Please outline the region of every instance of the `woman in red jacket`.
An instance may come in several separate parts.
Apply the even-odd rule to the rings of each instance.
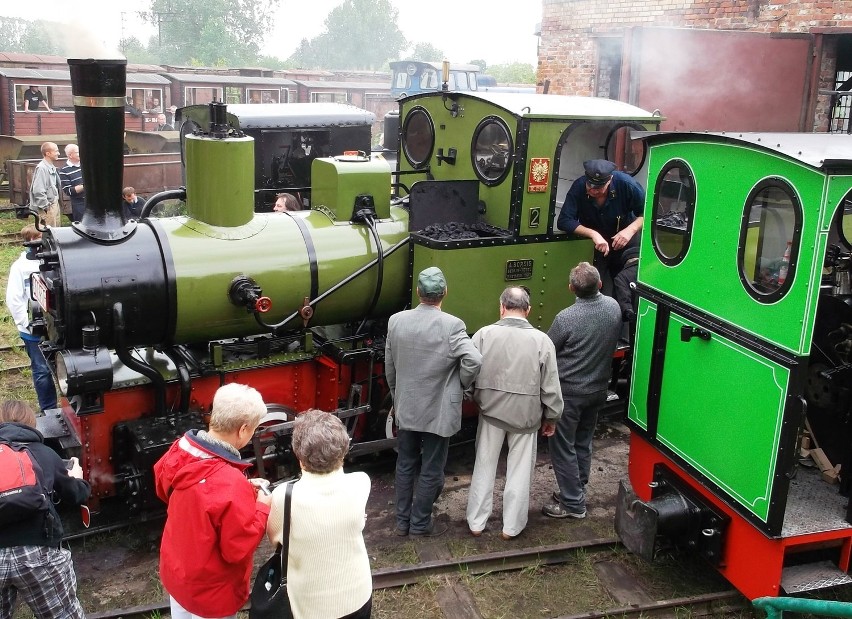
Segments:
[[[171,618],[177,619],[234,617],[249,596],[253,555],[266,529],[271,497],[259,492],[260,480],[248,480],[244,473],[249,465],[242,463],[238,450],[247,445],[267,409],[258,391],[244,385],[233,383],[219,388],[214,397],[208,431],[191,431],[175,442],[154,467],[157,494],[168,506],[160,554],[160,577],[171,601]]]

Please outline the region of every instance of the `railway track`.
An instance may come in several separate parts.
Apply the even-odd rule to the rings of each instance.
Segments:
[[[432,579],[451,589],[464,588],[457,577],[461,573],[489,576],[500,572],[565,563],[574,560],[579,553],[604,554],[618,547],[620,543],[616,538],[598,538],[550,546],[494,552],[459,558],[427,560],[417,564],[378,569],[373,571],[373,591],[392,588],[407,587]],[[635,603],[623,594],[624,586],[623,580],[614,588],[622,591],[611,591],[611,596],[619,605],[602,610],[572,615],[560,615],[558,619],[592,619],[616,616],[633,617],[670,616],[676,611],[679,616],[702,617],[745,609],[749,604],[735,589],[662,600],[646,600]],[[149,617],[154,614],[169,610],[168,600],[160,602],[87,614],[90,619],[108,619],[136,617]],[[452,608],[441,604],[444,616],[456,619],[480,619],[473,599],[462,591],[460,595],[442,596]],[[467,596],[473,606],[465,609],[466,604],[454,604],[450,601]]]
[[[7,232],[5,233],[0,233],[0,244],[10,245],[13,244],[17,244],[21,242],[21,236],[19,232]]]

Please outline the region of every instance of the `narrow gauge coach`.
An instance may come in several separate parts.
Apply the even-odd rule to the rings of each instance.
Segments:
[[[852,548],[852,508],[848,497],[852,480],[852,289],[850,285],[850,250],[852,238],[852,142],[848,136],[831,134],[662,134],[649,136],[648,188],[638,281],[638,320],[628,418],[631,429],[629,480],[621,485],[615,528],[628,547],[649,559],[661,545],[674,543],[702,556],[749,598],[799,592],[852,582],[849,571]],[[802,441],[805,429],[820,467],[806,467]]]
[[[546,328],[559,310],[573,301],[565,287],[570,266],[593,257],[590,241],[571,239],[555,230],[559,201],[587,158],[607,157],[640,174],[646,159],[628,140],[630,130],[654,130],[662,118],[618,101],[537,95],[434,92],[401,101],[401,151],[396,172],[402,197],[391,198],[392,171],[383,159],[351,154],[313,160],[311,210],[286,213],[254,213],[254,140],[228,124],[225,104],[211,104],[206,125],[183,136],[187,215],[126,221],[119,208],[123,110],[107,104],[124,93],[124,61],[70,60],[87,203],[84,219],[68,227],[47,229],[35,248],[42,263],[32,286],[43,315],[39,323],[46,336],[44,348],[62,391],[62,406],[41,418],[40,427],[50,444],[66,456],[77,455],[93,488],[94,525],[116,518],[140,518],[162,508],[152,490],[152,464],[189,427],[202,427],[216,389],[223,383],[242,382],[260,390],[270,413],[244,455],[258,474],[274,480],[294,473],[289,439],[294,415],[311,407],[334,412],[346,422],[353,439],[352,456],[393,446],[392,413],[382,369],[387,316],[416,302],[411,277],[427,266],[440,266],[451,284],[445,308],[464,319],[470,332],[496,319],[496,300],[507,283],[525,284],[532,290],[532,324]]]

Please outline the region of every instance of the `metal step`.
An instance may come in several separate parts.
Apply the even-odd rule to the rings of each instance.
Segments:
[[[852,583],[852,576],[842,571],[830,561],[823,561],[814,563],[786,567],[782,571],[781,586],[787,594],[833,587],[840,585]]]

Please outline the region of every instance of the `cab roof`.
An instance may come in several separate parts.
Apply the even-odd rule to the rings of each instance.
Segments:
[[[674,142],[693,141],[725,142],[733,144],[744,143],[763,150],[775,152],[819,170],[828,171],[842,170],[846,173],[852,172],[852,136],[838,133],[795,133],[729,132],[644,132],[632,134],[634,138],[644,139],[651,145]]]
[[[375,113],[347,104],[335,103],[273,103],[271,104],[231,104],[227,106],[227,112],[238,117],[240,129],[299,128],[333,126],[371,126],[375,120]]]
[[[611,119],[660,122],[664,120],[662,116],[621,101],[603,98],[529,93],[455,91],[446,93],[451,100],[457,101],[463,106],[463,99],[478,99],[500,107],[519,118],[533,119],[540,118],[558,118]],[[412,95],[401,100],[403,102],[426,97],[442,97],[445,93],[441,92],[431,92]]]

